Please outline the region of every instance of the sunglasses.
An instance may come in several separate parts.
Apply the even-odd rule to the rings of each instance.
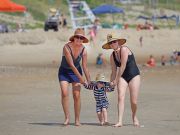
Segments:
[[[118,41],[114,40],[116,41],[112,41],[108,43],[110,45],[116,43]]]
[[[82,36],[73,36],[77,39],[84,40],[84,37]]]

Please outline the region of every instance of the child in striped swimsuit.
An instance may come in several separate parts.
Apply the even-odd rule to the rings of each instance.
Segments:
[[[110,83],[103,80],[104,76],[99,74],[98,75],[96,78],[96,82],[91,82],[90,84],[86,84],[85,82],[84,86],[86,89],[93,90],[94,94],[94,97],[96,101],[96,109],[97,115],[101,125],[109,125],[107,118],[107,109],[109,104],[108,101],[107,97],[106,92],[109,92],[114,91],[114,88],[110,86]]]

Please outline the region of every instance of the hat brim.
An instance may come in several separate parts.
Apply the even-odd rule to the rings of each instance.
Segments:
[[[106,43],[101,47],[104,49],[112,49],[109,44],[110,42],[115,41],[117,40],[120,46],[126,43],[126,39],[114,39]]]
[[[105,82],[105,83],[110,81],[106,80],[103,80],[99,79],[100,80],[96,80],[96,82]]]
[[[82,36],[84,39],[83,38],[83,43],[88,43],[89,41],[86,37],[80,34],[78,34],[71,36],[69,39],[69,41],[74,41],[74,37],[78,35],[78,36]]]

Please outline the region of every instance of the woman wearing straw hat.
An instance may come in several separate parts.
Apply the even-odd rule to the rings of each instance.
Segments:
[[[130,94],[130,98],[132,114],[132,118],[134,126],[139,126],[139,122],[137,116],[136,118],[137,105],[137,101],[140,84],[140,73],[138,68],[136,64],[134,56],[130,49],[126,46],[123,45],[126,43],[126,39],[115,38],[110,34],[108,34],[107,37],[107,43],[102,46],[103,49],[112,49],[114,50],[110,57],[111,67],[112,67],[111,80],[111,84],[113,85],[117,85],[118,93],[118,122],[113,126],[118,127],[119,127],[123,126],[122,119],[123,121],[124,106],[126,89],[129,87]]]
[[[70,43],[69,41],[67,44],[66,43],[63,49],[63,54],[61,64],[59,68],[58,76],[60,84],[61,92],[61,100],[65,116],[65,120],[64,125],[68,125],[70,121],[69,104],[69,93],[68,88],[69,84],[72,84],[72,90],[74,102],[75,121],[75,125],[78,126],[80,126],[80,119],[79,121],[81,104],[80,97],[80,88],[81,90],[80,84],[83,84],[85,81],[82,75],[82,69],[83,67],[83,70],[85,74],[87,82],[90,82],[90,77],[89,72],[87,66],[87,52],[85,48],[82,43],[88,43],[88,39],[85,36],[85,34],[84,29],[78,28],[75,31],[74,35],[69,38]],[[80,62],[82,58],[82,68],[80,63]]]

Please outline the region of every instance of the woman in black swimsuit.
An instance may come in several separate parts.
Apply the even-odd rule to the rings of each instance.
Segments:
[[[129,86],[130,96],[130,100],[131,104],[132,114],[133,125],[135,126],[139,126],[139,122],[137,116],[136,118],[137,105],[137,101],[140,84],[140,73],[135,61],[134,55],[128,47],[122,45],[126,43],[126,39],[121,39],[112,37],[112,35],[108,34],[107,37],[107,43],[102,46],[103,49],[112,49],[114,50],[110,57],[111,67],[112,67],[111,80],[111,84],[113,85],[117,85],[118,93],[118,122],[113,126],[118,127],[119,127],[123,126],[122,122],[123,118],[124,108],[125,96],[126,90]]]

